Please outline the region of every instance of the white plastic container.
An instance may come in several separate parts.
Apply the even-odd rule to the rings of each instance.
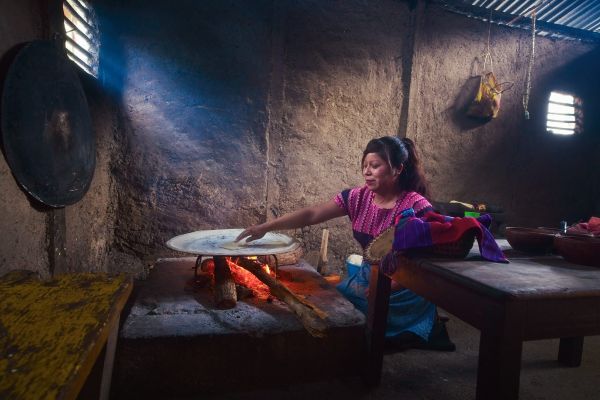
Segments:
[[[362,267],[363,260],[363,256],[358,254],[352,254],[347,257],[346,261],[346,265],[347,273],[349,277],[354,275],[359,272]]]

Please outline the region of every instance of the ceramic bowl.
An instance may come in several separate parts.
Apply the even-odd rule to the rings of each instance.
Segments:
[[[591,266],[600,267],[600,238],[579,236],[569,236],[557,235],[554,244],[557,253],[568,261],[573,263]]]
[[[554,239],[557,234],[554,230],[542,228],[509,227],[508,227],[505,230],[505,235],[507,240],[513,249],[524,252],[530,253],[541,254],[550,253],[553,249]]]

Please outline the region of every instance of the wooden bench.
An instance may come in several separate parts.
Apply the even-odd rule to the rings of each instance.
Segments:
[[[111,277],[98,274],[77,274],[65,275],[49,281],[36,280],[30,273],[12,272],[0,278],[0,398],[21,399],[76,399],[106,344],[106,348],[99,394],[100,399],[108,399],[120,314],[133,287],[131,278],[123,276]]]

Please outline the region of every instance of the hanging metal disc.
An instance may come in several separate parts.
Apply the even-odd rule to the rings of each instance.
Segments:
[[[89,188],[95,167],[95,144],[87,101],[79,79],[72,63],[68,60],[63,51],[53,41],[33,41],[20,50],[9,68],[3,92],[1,114],[3,144],[8,163],[19,184],[34,198],[47,205],[57,207],[73,204],[82,198]]]

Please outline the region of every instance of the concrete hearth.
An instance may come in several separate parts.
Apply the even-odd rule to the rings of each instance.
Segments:
[[[238,302],[235,308],[227,310],[215,309],[212,294],[208,288],[199,289],[192,285],[194,258],[164,259],[157,263],[148,280],[140,283],[132,295],[131,310],[122,325],[115,365],[114,395],[118,398],[187,396],[234,388],[262,388],[359,374],[363,353],[365,317],[346,300],[308,264],[302,261],[297,265],[279,267],[279,279],[295,293],[311,302],[328,314],[329,334],[324,338],[311,337],[296,317],[283,302],[275,299],[271,302],[252,297]]]

